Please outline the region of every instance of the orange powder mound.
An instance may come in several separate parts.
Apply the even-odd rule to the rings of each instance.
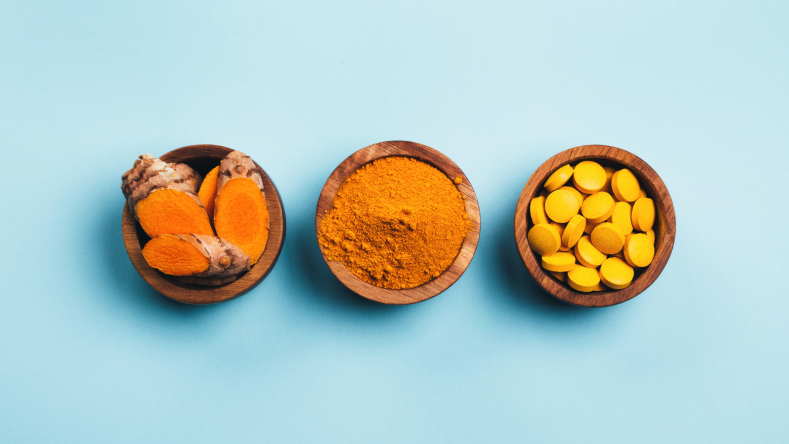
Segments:
[[[198,195],[210,219],[213,220],[215,201],[216,196],[219,166],[217,166],[206,175],[199,190]]]
[[[360,168],[350,175],[340,187],[333,202],[331,211],[323,217],[318,235],[318,240],[326,258],[331,261],[341,261],[346,268],[361,279],[376,286],[393,289],[414,288],[438,276],[450,266],[459,252],[470,227],[464,199],[452,180],[436,168],[418,160],[402,157],[390,157],[377,160]]]
[[[187,276],[196,275],[207,270],[210,264],[208,258],[190,243],[171,235],[163,235],[152,239],[145,246],[142,251],[144,257],[150,266],[159,270],[169,275],[180,276]]]
[[[187,233],[209,235],[214,234],[205,210],[200,206],[194,198],[181,191],[170,189],[155,190],[145,198],[137,203],[136,210],[141,226],[151,238],[164,234],[182,234]]]
[[[264,196],[257,184],[252,179],[242,177],[231,179],[225,183],[215,203],[214,219],[217,235],[231,242],[241,248],[251,259],[251,264],[255,264],[264,250],[267,242],[269,230],[269,215]]]

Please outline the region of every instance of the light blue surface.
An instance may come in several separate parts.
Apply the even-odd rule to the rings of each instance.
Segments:
[[[650,442],[789,442],[789,314],[786,170],[789,165],[789,4],[785,2],[478,2],[246,2],[90,2],[0,2],[0,142],[4,167],[0,179],[0,282],[0,443],[210,442]],[[395,139],[415,140],[441,150],[466,171],[482,205],[482,234],[474,262],[454,287],[433,300],[412,306],[390,307],[367,302],[344,289],[324,265],[314,238],[314,209],[324,180],[345,157],[370,143]],[[140,153],[158,154],[196,142],[222,144],[251,154],[275,180],[287,209],[288,235],[280,261],[267,279],[247,296],[218,306],[197,307],[171,302],[152,290],[135,272],[122,245],[120,176]],[[515,203],[528,177],[545,159],[566,148],[591,143],[611,144],[637,153],[661,174],[673,197],[679,226],[673,254],[661,277],[644,294],[625,304],[603,309],[579,309],[554,301],[535,286],[516,253],[512,226]]]

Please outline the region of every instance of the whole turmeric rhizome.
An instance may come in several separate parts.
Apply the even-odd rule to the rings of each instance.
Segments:
[[[332,203],[331,210],[323,216],[318,237],[320,245],[327,260],[341,261],[346,268],[362,280],[380,287],[392,289],[406,289],[421,285],[441,275],[455,260],[470,229],[470,222],[465,207],[465,198],[457,188],[463,180],[459,177],[451,179],[434,167],[416,159],[404,157],[390,157],[380,159],[361,167],[351,174],[340,187]]]
[[[212,286],[224,285],[235,280],[259,260],[268,241],[269,220],[261,171],[250,157],[238,151],[233,151],[202,179],[189,165],[167,163],[149,154],[142,155],[122,177],[122,189],[130,211],[150,238],[141,252],[150,266],[185,283]]]

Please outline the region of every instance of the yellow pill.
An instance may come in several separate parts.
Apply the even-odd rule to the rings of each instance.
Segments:
[[[634,276],[634,269],[623,260],[617,257],[612,257],[605,260],[601,266],[599,273],[602,283],[613,289],[623,289],[630,285]]]
[[[644,198],[648,197],[646,193],[643,189],[640,189],[639,192],[640,197]]]
[[[548,273],[552,275],[557,279],[562,282],[566,282],[566,272],[558,272],[548,271]]]
[[[542,257],[542,265],[546,270],[558,272],[565,272],[570,270],[576,265],[576,258],[572,253],[558,252],[552,255]]]
[[[624,235],[630,234],[633,231],[633,227],[631,219],[631,205],[625,202],[617,202],[615,205],[614,210],[610,219],[610,222],[619,227],[622,231]]]
[[[584,161],[576,165],[573,175],[573,182],[576,188],[583,193],[590,194],[600,191],[604,187],[606,179],[605,169],[597,163],[592,161]]]
[[[531,247],[537,254],[543,256],[555,254],[558,250],[558,249],[561,242],[557,230],[546,223],[540,223],[532,227],[528,233],[528,240]]]
[[[590,237],[592,243],[601,253],[608,254],[613,254],[622,250],[625,240],[625,236],[620,228],[615,224],[606,222],[600,224],[595,228]]]
[[[611,195],[605,192],[597,192],[584,200],[581,211],[582,215],[590,222],[594,224],[598,224],[606,220],[613,214],[615,203]]]
[[[581,265],[575,265],[574,268],[567,272],[567,283],[573,288],[582,292],[587,292],[596,291],[600,282],[600,277],[597,269],[593,268],[588,268]]]
[[[650,239],[654,246],[655,242],[655,234],[653,229],[650,229],[645,232],[645,233]]]
[[[542,223],[549,223],[547,216],[545,212],[545,197],[541,196],[537,197],[532,199],[530,203],[530,211],[531,219],[534,225]]]
[[[606,291],[610,289],[606,287],[600,282],[595,286],[590,289],[590,292],[601,291]]]
[[[586,224],[584,231],[587,234],[591,235],[591,234],[596,226],[600,224],[594,224],[588,221],[588,218]]]
[[[550,192],[551,192],[563,186],[572,177],[573,173],[573,167],[569,165],[564,165],[556,171],[547,179],[545,183],[544,188]]]
[[[551,193],[545,201],[545,211],[549,218],[554,221],[560,223],[566,223],[579,212],[580,206],[574,194],[566,190],[559,189]]]
[[[565,225],[561,238],[563,246],[573,247],[578,241],[584,233],[584,230],[586,226],[586,219],[580,215],[576,215]]]
[[[608,192],[608,193],[613,195],[613,192],[611,184],[611,180],[613,175],[616,171],[617,170],[611,167],[603,167],[604,170],[606,175],[606,180],[603,188],[602,191]]]
[[[623,202],[634,202],[640,195],[640,186],[637,179],[629,169],[623,169],[616,172],[612,177],[612,188],[617,199]]]
[[[624,248],[624,253],[627,263],[634,267],[646,267],[651,263],[654,257],[655,251],[654,245],[646,234],[639,233],[630,235],[626,240]]]
[[[562,238],[565,227],[566,224],[561,224],[554,222],[549,222],[549,226],[550,225],[556,229],[559,235],[560,239]],[[559,251],[569,251],[570,248],[565,246],[560,242],[559,249]]]
[[[609,257],[617,257],[623,260],[625,260],[624,253],[624,247],[623,249],[616,253],[615,253]]]
[[[576,189],[572,187],[568,186],[564,186],[558,189],[562,190],[566,190],[569,191],[574,194],[574,195],[578,201],[579,205],[579,209],[582,204],[585,197],[583,194]]]
[[[587,267],[591,268],[595,268],[601,265],[606,258],[606,255],[599,251],[591,242],[589,236],[583,236],[578,242],[575,247],[574,252],[578,262]]]
[[[654,202],[649,198],[639,198],[634,204],[631,218],[633,227],[637,230],[644,232],[652,228],[655,218],[655,209]]]

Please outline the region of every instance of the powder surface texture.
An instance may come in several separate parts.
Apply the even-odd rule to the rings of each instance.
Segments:
[[[327,259],[331,261],[341,261],[347,269],[362,280],[377,286],[390,289],[404,289],[419,286],[438,276],[449,267],[457,255],[470,228],[464,197],[456,188],[453,180],[431,165],[414,159],[403,157],[389,157],[380,159],[361,167],[347,178],[338,191],[329,212],[324,215],[319,232],[319,243]]]

